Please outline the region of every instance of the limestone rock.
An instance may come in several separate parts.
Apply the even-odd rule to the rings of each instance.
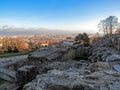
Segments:
[[[23,87],[23,90],[26,90],[30,88],[36,90],[111,90],[108,88],[111,88],[112,89],[110,85],[112,85],[112,83],[117,82],[119,83],[120,79],[119,77],[120,73],[112,69],[109,64],[111,62],[100,62],[92,63],[85,60],[83,61],[77,61],[72,60],[68,61],[59,61],[48,63],[48,68],[50,68],[46,73],[39,75],[37,75],[36,79],[33,80],[27,84]],[[93,72],[89,71],[91,70],[95,72]],[[115,87],[112,88],[116,88],[116,85]]]
[[[111,61],[115,61],[120,60],[120,55],[116,54],[114,54],[109,56],[106,58],[107,59],[105,60],[110,62]]]
[[[120,72],[120,65],[119,64],[117,65],[113,65],[113,68],[118,72]]]
[[[109,90],[120,90],[120,82],[113,82],[112,84],[108,85]]]
[[[94,62],[99,61],[111,61],[120,60],[120,54],[118,50],[116,49],[115,45],[113,45],[112,41],[110,39],[106,38],[100,38],[96,40],[92,43],[91,47],[92,45],[92,52],[90,53],[92,53],[89,57],[90,60]]]
[[[90,69],[92,72],[104,70],[110,69],[110,66],[108,62],[98,62],[90,64]]]
[[[102,72],[96,72],[92,73],[88,75],[84,76],[87,78],[92,79],[98,79],[102,77],[103,75],[104,77],[104,73]]]
[[[72,90],[98,90],[94,85],[83,82],[85,81],[81,79],[78,79],[72,83],[71,87],[72,85],[71,89],[72,87]]]

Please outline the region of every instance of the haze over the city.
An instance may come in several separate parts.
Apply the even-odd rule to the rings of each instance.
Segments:
[[[120,0],[0,0],[0,30],[5,29],[27,28],[31,28],[31,27],[36,29],[37,28],[44,28],[48,30],[61,30],[83,32],[96,32],[98,31],[97,27],[99,22],[106,17],[111,15],[118,16],[116,17],[120,18]]]

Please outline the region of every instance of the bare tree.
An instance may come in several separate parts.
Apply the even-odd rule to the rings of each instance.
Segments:
[[[106,23],[106,21],[105,20],[101,20],[99,24],[98,25],[99,31],[102,31],[105,35],[108,34]]]
[[[120,34],[120,21],[117,26],[117,30],[115,32],[119,34]]]
[[[115,16],[110,16],[105,19],[101,21],[100,22],[98,25],[99,30],[104,32],[105,35],[107,35],[111,36],[113,33],[113,31],[114,33],[117,27],[118,22],[118,18]]]

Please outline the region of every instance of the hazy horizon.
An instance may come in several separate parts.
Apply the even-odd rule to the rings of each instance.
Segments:
[[[120,18],[120,1],[118,0],[0,0],[0,28],[1,30],[5,28],[4,26],[8,26],[8,28],[10,27],[11,29],[18,28],[27,28],[27,29],[31,28],[36,29],[41,28],[49,30],[55,30],[80,32],[89,32],[95,33],[93,32],[98,32],[97,26],[100,21],[101,20],[111,15],[115,16],[119,18]]]

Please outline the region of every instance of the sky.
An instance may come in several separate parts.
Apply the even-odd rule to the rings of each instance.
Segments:
[[[38,28],[57,29],[75,31],[96,32],[98,31],[97,26],[100,21],[101,20],[111,15],[118,17],[120,20],[120,0],[0,0],[0,26],[7,25],[15,27],[22,27],[29,28],[31,27]]]

